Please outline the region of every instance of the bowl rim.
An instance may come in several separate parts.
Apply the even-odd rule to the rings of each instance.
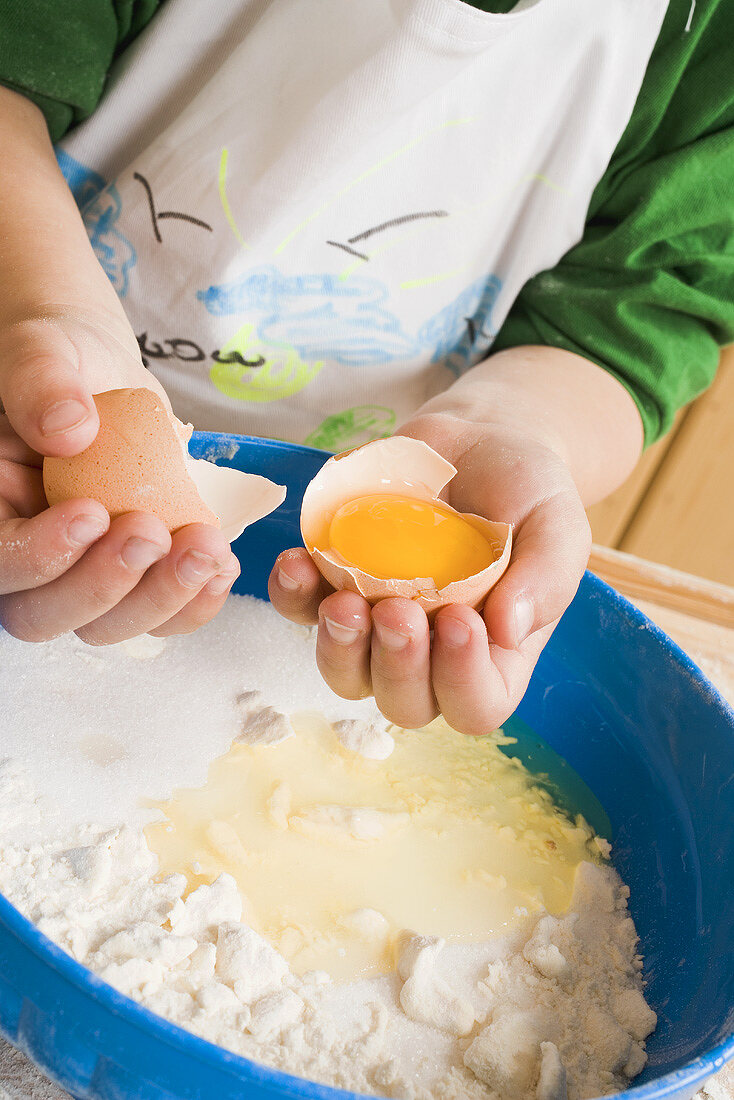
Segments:
[[[209,1041],[147,1009],[111,986],[53,942],[0,893],[0,923],[43,964],[51,966],[57,976],[94,1001],[98,1011],[111,1018],[105,1032],[119,1019],[129,1028],[140,1031],[186,1057],[238,1079],[244,1084],[249,1081],[292,1096],[317,1100],[353,1100],[364,1095],[322,1084],[261,1064]],[[612,602],[630,624],[647,629],[692,683],[726,718],[734,731],[734,710],[691,658],[638,608],[604,581],[587,570],[582,581],[595,596]],[[734,1054],[734,1027],[731,1033],[708,1051],[675,1070],[637,1086],[632,1085],[616,1095],[634,1100],[662,1100],[678,1088],[698,1084],[717,1072]],[[329,456],[328,452],[302,445],[229,433],[195,432],[192,439],[225,439],[294,452],[301,451]],[[100,1029],[96,1027],[97,1041],[84,1035],[84,1040],[98,1056],[105,1055],[104,1040],[99,1041]],[[23,991],[10,983],[22,997]],[[39,1005],[45,1013],[48,1007]]]

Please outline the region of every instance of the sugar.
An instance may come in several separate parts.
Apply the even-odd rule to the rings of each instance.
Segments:
[[[317,669],[312,631],[287,623],[266,603],[250,597],[231,597],[217,619],[195,634],[168,638],[163,648],[157,640],[144,640],[92,649],[71,634],[33,647],[0,632],[0,694],[3,710],[0,756],[22,762],[46,809],[36,827],[40,839],[60,828],[92,821],[101,826],[142,825],[158,815],[140,803],[142,791],[151,800],[164,800],[177,788],[203,785],[210,762],[225,752],[242,730],[242,715],[235,700],[244,693],[258,689],[270,704],[288,713],[317,709],[331,720],[361,717],[377,722],[378,713],[372,701],[343,701],[326,686]]]

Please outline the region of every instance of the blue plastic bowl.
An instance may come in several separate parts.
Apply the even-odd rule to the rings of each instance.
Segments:
[[[642,614],[589,573],[540,660],[517,714],[570,763],[603,804],[612,822],[615,865],[631,889],[631,909],[642,941],[648,998],[659,1016],[658,1028],[648,1042],[649,1065],[634,1087],[619,1095],[640,1100],[687,1100],[734,1052],[734,713],[686,656]],[[68,957],[0,897],[0,1031],[78,1100],[258,1100],[275,1096],[336,1100],[353,1096],[250,1063],[177,1028],[128,1000]],[[303,489],[327,457],[321,452],[281,443],[201,433],[194,436],[191,453],[268,476],[288,486],[286,505],[245,533],[234,546],[244,565],[238,591],[266,598],[266,579],[277,552],[300,541],[298,519]]]

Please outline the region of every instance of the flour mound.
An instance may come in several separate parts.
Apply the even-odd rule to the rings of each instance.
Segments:
[[[658,1018],[644,1001],[635,927],[627,911],[628,890],[613,870],[586,863],[579,867],[571,912],[562,917],[542,916],[521,951],[491,964],[482,982],[487,1022],[465,1052],[464,1063],[478,1078],[505,1100],[521,1100],[530,1095],[540,1100],[567,1100],[569,1081],[585,1096],[605,1095],[620,1089],[645,1066],[644,1040],[654,1030]]]
[[[313,709],[334,727],[341,753],[355,753],[374,761],[387,760],[397,745],[371,699],[348,703],[334,695],[317,674],[314,632],[288,625],[263,601],[233,596],[215,622],[198,632],[195,647],[182,638],[140,639],[101,651],[84,646],[73,634],[31,649],[0,633],[4,707],[21,719],[4,729],[0,774],[0,891],[51,939],[121,992],[195,1034],[257,1062],[346,1090],[404,1100],[580,1100],[621,1090],[646,1065],[645,1040],[656,1018],[644,999],[636,933],[627,908],[628,892],[612,868],[583,863],[568,913],[524,915],[509,935],[463,946],[405,930],[398,942],[398,969],[384,977],[337,983],[321,970],[297,976],[255,923],[250,904],[227,873],[188,893],[184,874],[162,877],[142,831],[157,812],[140,805],[141,792],[158,802],[176,789],[201,786],[209,765],[235,742],[271,747],[294,735],[289,715]],[[339,792],[296,814],[289,784],[275,785],[262,809],[279,829],[297,826],[328,844],[347,845],[355,857],[405,824],[400,814],[341,805]],[[388,946],[390,924],[379,910],[362,906],[340,918],[353,935]],[[155,713],[140,674],[150,668],[155,684]],[[231,841],[225,822],[213,822],[222,851]],[[608,845],[598,837],[599,858],[608,858]]]
[[[63,841],[22,845],[0,830],[0,890],[48,936],[122,993],[204,1038],[261,1063],[344,1089],[411,1100],[564,1100],[614,1093],[645,1067],[644,1041],[657,1021],[644,999],[635,928],[627,910],[628,891],[612,869],[589,863],[580,866],[569,913],[530,919],[512,937],[466,948],[405,931],[399,943],[397,972],[390,977],[338,984],[320,971],[297,977],[274,947],[242,918],[247,909],[232,877],[225,875],[185,896],[185,876],[156,877],[157,865],[141,831],[127,827],[102,830],[83,825]],[[5,763],[0,769],[4,822],[14,826],[24,813],[39,811],[21,770]],[[382,915],[363,909],[352,917],[374,935]]]
[[[343,719],[333,723],[333,729],[342,745],[348,750],[360,754],[366,758],[381,761],[387,759],[393,752],[395,745],[394,739],[388,731],[387,723],[380,717],[369,719]]]

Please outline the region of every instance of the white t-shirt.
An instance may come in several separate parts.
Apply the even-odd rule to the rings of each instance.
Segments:
[[[582,236],[589,200],[630,117],[668,0],[522,0],[509,15],[486,14],[458,0],[169,0],[125,57],[98,111],[60,144],[59,160],[79,201],[94,249],[121,297],[148,365],[168,390],[177,415],[200,428],[275,437],[340,450],[389,433],[423,403],[484,357],[523,283],[554,264]]]

